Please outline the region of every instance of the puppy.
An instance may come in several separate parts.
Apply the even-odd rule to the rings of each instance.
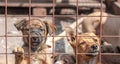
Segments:
[[[30,21],[25,19],[21,20],[22,21],[17,22],[14,24],[16,28],[20,31],[21,31],[24,36],[26,35],[27,36],[31,36],[29,37],[23,37],[24,45],[27,46],[28,46],[28,45],[30,41],[31,47],[31,51],[35,52],[36,51],[42,49],[42,45],[44,47],[43,45],[45,44],[48,33],[51,34],[52,34],[54,30],[54,25],[53,27],[52,23],[47,23],[49,22],[41,21],[40,19],[34,18],[36,19],[31,19]],[[27,51],[26,49],[25,51]]]
[[[79,64],[99,64],[99,59],[98,61],[99,56],[98,58],[98,53],[100,49],[99,50],[100,46],[99,39],[94,33],[89,33],[77,34],[76,36],[76,31],[75,33],[71,27],[66,27],[66,29],[65,29],[68,42],[70,43],[73,48],[75,53],[77,52],[81,54],[78,55],[77,62]]]
[[[24,44],[20,49],[19,51],[19,47],[15,47],[17,48],[17,50],[15,54],[15,59],[19,58],[21,56],[25,58],[27,58],[27,56],[23,54],[22,50],[21,52],[22,49],[25,50],[25,54],[26,53],[30,52],[28,51],[29,49],[29,44],[31,45],[30,49],[33,54],[31,55],[31,58],[30,58],[29,58],[32,62],[33,60],[34,59],[30,59],[33,58],[41,59],[42,61],[42,63],[37,62],[37,64],[51,64],[50,59],[50,57],[48,55],[44,54],[43,55],[39,53],[49,53],[48,50],[49,47],[50,49],[50,46],[47,46],[45,42],[46,42],[47,35],[50,34],[50,35],[52,34],[54,30],[54,25],[53,27],[52,23],[47,23],[49,22],[41,21],[40,19],[34,18],[36,19],[31,19],[30,21],[25,19],[21,20],[22,21],[17,22],[14,24],[17,29],[22,32],[23,35],[25,36],[25,35],[29,37],[23,37]],[[14,63],[18,64],[30,64],[28,63],[29,61],[25,59],[20,59],[22,60],[18,60]],[[21,55],[17,55],[16,53],[20,53],[18,52],[22,53]],[[33,53],[38,53],[36,54]],[[16,62],[19,61],[21,62]],[[24,60],[24,63],[23,62]]]
[[[68,54],[56,54],[54,57],[54,64],[75,64],[76,63],[75,56],[76,55]]]
[[[106,35],[119,36],[120,34],[119,30],[120,32],[119,26],[120,28],[120,20],[119,22],[120,18],[114,15],[109,14],[105,12],[94,12],[90,14],[89,14],[85,17],[83,17],[79,19],[78,20],[78,24],[77,25],[81,26],[82,24],[82,32],[84,33],[88,32],[92,32],[96,34],[96,35],[100,35],[100,27],[102,26],[102,34],[101,32],[102,35]],[[120,38],[118,37],[102,37],[102,40],[109,43],[109,44],[113,44],[111,45],[115,47],[120,47],[120,43],[118,42],[120,42]],[[75,22],[70,25],[74,30],[76,26],[76,22]],[[66,32],[63,32],[57,36],[64,36],[65,34],[64,33]],[[58,37],[60,38],[56,38],[55,41],[56,41],[62,38],[63,37]]]
[[[120,24],[120,20],[119,22],[120,18],[118,17],[111,17],[109,16],[114,16],[116,15],[112,15],[104,12],[93,12],[95,13],[88,14],[87,17],[85,17],[82,23],[82,29],[83,27],[82,31],[85,33],[86,32],[93,32],[97,34],[98,35],[100,35],[100,24],[102,24],[102,35],[114,35],[115,36],[120,35],[120,28],[119,30]],[[103,40],[111,44],[113,44],[111,45],[117,47],[118,46],[119,48],[120,44],[120,38],[112,37],[102,37],[102,41]],[[101,16],[101,20],[100,18]]]

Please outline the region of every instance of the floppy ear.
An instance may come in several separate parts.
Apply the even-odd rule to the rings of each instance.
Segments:
[[[48,32],[50,35],[54,32],[55,28],[55,26],[51,23],[53,22],[50,22],[44,21],[45,24]]]
[[[22,30],[26,25],[26,21],[28,20],[24,19],[22,20],[17,22],[13,25],[18,29],[16,30]]]
[[[71,27],[65,27],[66,34],[68,41],[72,41],[70,42],[75,41],[76,37],[76,33],[74,31]]]

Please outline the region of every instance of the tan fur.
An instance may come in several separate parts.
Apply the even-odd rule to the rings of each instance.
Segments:
[[[100,23],[103,25],[101,25],[102,27],[102,33],[101,34],[104,35],[109,35],[116,36],[120,35],[120,28],[119,30],[120,24],[120,23],[119,19],[120,21],[119,17],[118,17],[114,15],[111,15],[105,12],[93,12],[95,13],[88,14],[87,17],[83,17],[79,19],[78,20],[78,25],[77,26],[80,25],[82,25],[82,29],[83,33],[88,32],[93,32],[97,34],[98,35],[100,35]],[[108,38],[110,37],[104,37],[101,39],[113,45],[114,46],[120,46],[120,38],[115,38],[117,37],[111,38],[112,37]],[[76,22],[76,21],[70,25],[73,29],[76,27]],[[57,36],[65,36],[65,31],[60,34]],[[63,37],[55,37],[55,41],[59,40]],[[109,18],[113,18],[112,20],[109,20]],[[114,19],[113,16],[115,16]],[[111,16],[112,16],[112,17],[108,17]]]
[[[36,53],[32,54],[29,58],[29,55],[24,53],[24,49],[20,47],[16,47],[14,50],[15,58],[15,64],[29,64],[31,61],[31,64],[51,64],[50,61],[51,63],[50,56],[49,54],[44,54],[46,53],[50,53],[47,51],[48,47],[44,46],[43,50],[42,50],[38,53]],[[23,53],[22,54],[18,56],[19,53]]]
[[[81,31],[85,32],[89,32],[87,31],[92,32],[96,33],[96,31],[94,27],[94,26],[97,27],[100,23],[103,24],[106,22],[107,18],[106,16],[108,16],[108,14],[103,12],[94,12],[96,13],[92,13],[88,15],[87,16],[86,18],[85,16],[82,24],[82,28],[83,30]],[[100,18],[101,17],[103,18]],[[103,20],[100,20],[101,19]]]
[[[25,57],[24,50],[24,49],[20,47],[16,47],[14,50],[15,58],[15,64],[28,64],[29,62],[29,58],[27,57]]]
[[[77,51],[79,53],[88,53],[88,51],[93,44],[95,44],[99,47],[98,48],[100,47],[99,38],[93,33],[84,33],[80,35],[78,33],[76,37],[76,33],[69,27],[67,27],[66,30],[66,34],[68,41],[71,45],[73,47],[75,54],[76,52]],[[78,64],[89,64],[93,63],[94,64],[99,64],[98,57],[97,58],[98,54],[96,57],[86,56],[86,54],[79,54],[78,57],[77,62],[78,60]],[[85,43],[82,43],[83,42]],[[77,47],[77,50],[76,49]]]
[[[92,13],[88,15],[89,17],[85,17],[83,23],[82,24],[83,30],[82,28],[83,32],[93,32],[99,35],[100,35],[100,22],[102,25],[101,24],[102,28],[102,35],[114,35],[115,36],[120,35],[120,31],[119,26],[120,28],[120,24],[119,20],[120,20],[117,16],[116,18],[114,17],[115,18],[111,17],[108,16],[113,16],[115,15],[111,15],[104,12],[102,12],[102,16],[100,16],[101,14],[101,12],[96,12]],[[120,46],[120,38],[114,38],[116,37],[112,38],[104,37],[105,38],[101,38],[114,46]],[[92,16],[99,16],[97,17],[91,17]],[[102,20],[100,20],[101,17]],[[96,23],[96,27],[95,25]]]

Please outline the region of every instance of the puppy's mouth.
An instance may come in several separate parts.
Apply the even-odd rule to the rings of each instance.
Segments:
[[[31,38],[31,47],[32,51],[35,51],[39,49],[37,48],[41,49],[42,41],[43,41],[41,37],[36,37],[38,38]]]
[[[98,55],[100,49],[98,48],[100,47],[95,44],[94,44],[89,48],[88,52],[89,53],[85,55],[88,56],[93,56],[93,57]]]
[[[97,56],[99,54],[99,50],[95,50],[93,51],[89,51],[86,55],[86,56],[93,57]]]
[[[31,41],[33,44],[34,45],[38,45],[38,43],[42,42],[42,36],[37,36],[39,37],[31,37]]]

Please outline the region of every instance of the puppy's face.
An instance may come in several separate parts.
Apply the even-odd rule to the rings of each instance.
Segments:
[[[22,21],[16,23],[15,26],[18,30],[21,30],[23,35],[30,35],[30,37],[23,37],[23,39],[26,45],[27,44],[28,44],[30,40],[31,48],[32,49],[30,50],[35,51],[39,48],[40,49],[43,43],[44,44],[46,40],[46,38],[48,33],[51,34],[54,28],[52,25],[52,24],[42,21],[38,19],[31,19],[30,21],[25,19],[24,20],[20,20]]]
[[[99,51],[100,43],[99,45],[99,40],[94,33],[84,33],[79,35],[79,33],[76,37],[76,33],[71,29],[73,28],[67,27],[66,29],[66,33],[68,41],[71,45],[75,51],[75,52],[78,51],[78,53],[87,53],[86,56],[96,56],[96,55]],[[76,49],[77,46],[77,51]]]
[[[94,33],[84,33],[80,35],[79,34],[80,38],[79,36],[77,40],[78,46],[77,45],[78,48],[78,52],[81,53],[89,53],[85,55],[90,56],[96,56],[97,53],[98,55],[98,53],[100,49],[99,50],[100,45],[99,44],[99,40]]]
[[[57,64],[75,64],[76,63],[75,58],[75,56],[74,55],[66,54],[59,54],[55,56],[54,59],[54,63]]]

